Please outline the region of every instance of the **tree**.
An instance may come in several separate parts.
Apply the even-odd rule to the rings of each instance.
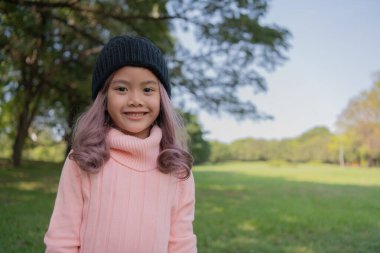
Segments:
[[[229,150],[230,159],[236,160],[251,161],[285,160],[291,162],[307,162],[311,161],[328,162],[333,162],[335,157],[334,157],[329,148],[330,143],[333,136],[326,127],[316,127],[307,131],[301,135],[299,137],[279,140],[271,140],[247,138],[234,141],[225,148]],[[211,157],[214,157],[213,153],[214,146],[219,147],[213,143]]]
[[[327,162],[332,162],[332,158],[330,154],[329,148],[329,144],[333,136],[330,132],[328,128],[322,126],[318,127],[315,127],[307,131],[300,136],[296,139],[295,152],[296,156],[295,157],[295,161],[302,162],[310,161]]]
[[[338,117],[337,124],[342,135],[352,136],[356,141],[356,155],[358,163],[366,162],[370,166],[376,165],[380,164],[380,81],[378,81],[370,90],[364,91],[356,97],[350,100],[348,105]]]
[[[197,116],[188,112],[183,112],[181,113],[186,125],[186,129],[188,136],[189,134],[190,142],[190,150],[193,156],[195,165],[196,164],[200,164],[205,162],[208,161],[210,154],[210,145],[203,137],[204,133],[197,117]]]
[[[329,152],[336,157],[332,159],[334,162],[339,163],[341,167],[345,167],[346,164],[360,164],[361,158],[362,156],[360,146],[360,142],[355,132],[351,131],[347,131],[347,132],[334,135],[330,142],[328,146]]]
[[[216,113],[225,111],[237,116],[245,116],[254,119],[264,118],[268,116],[259,112],[251,102],[240,100],[236,91],[241,87],[247,86],[256,91],[266,90],[265,80],[257,73],[257,67],[272,69],[285,59],[283,53],[289,46],[287,42],[290,35],[287,30],[275,25],[264,25],[261,21],[268,8],[267,1],[263,0],[237,1],[238,0],[220,1],[161,0],[140,2],[134,1],[46,1],[12,0],[0,2],[0,58],[3,63],[0,68],[2,101],[1,106],[2,110],[12,110],[13,121],[18,123],[11,127],[11,133],[14,137],[13,152],[13,164],[19,165],[22,155],[22,149],[28,134],[28,130],[37,115],[47,115],[46,111],[64,108],[63,116],[66,120],[66,136],[68,136],[76,113],[88,102],[89,92],[88,86],[95,57],[104,43],[113,35],[123,33],[131,33],[149,37],[168,55],[172,72],[174,86],[174,92],[194,99],[200,107]],[[199,44],[197,50],[192,50],[176,38],[178,29],[187,30],[194,34]]]
[[[235,141],[230,144],[230,148],[229,149],[231,153],[232,159],[236,160],[247,161],[253,161],[266,160],[270,159],[267,152],[268,146],[268,141],[266,140],[260,139],[247,138],[243,139],[240,139]]]
[[[210,151],[209,162],[214,163],[223,162],[231,160],[231,153],[229,150],[230,145],[217,141],[211,141],[210,144]]]

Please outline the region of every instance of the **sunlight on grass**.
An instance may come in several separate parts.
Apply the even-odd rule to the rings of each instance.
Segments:
[[[206,211],[209,213],[222,213],[224,210],[224,208],[219,206],[212,206]]]
[[[44,188],[44,185],[42,183],[38,182],[19,182],[17,183],[13,183],[14,187],[21,190],[33,190],[40,189]]]
[[[380,169],[368,168],[341,168],[334,165],[318,164],[307,164],[283,165],[279,167],[266,163],[257,162],[257,163],[232,162],[223,164],[198,166],[193,169],[196,171],[220,171],[232,173],[236,173],[254,176],[275,177],[284,179],[289,181],[306,182],[310,182],[341,185],[351,185],[374,186],[380,186]]]
[[[249,237],[241,236],[240,237],[234,238],[231,242],[231,244],[236,245],[255,245],[253,244],[257,243],[257,239],[253,236]],[[239,252],[245,252],[243,251],[236,251]],[[252,251],[246,251],[249,252],[254,252]]]
[[[287,215],[282,215],[281,214],[280,219],[286,223],[295,223],[297,222],[297,218],[295,216]]]
[[[257,229],[256,225],[251,221],[243,221],[245,222],[238,224],[237,228],[243,231],[250,232],[256,231]]]
[[[291,249],[287,252],[298,253],[315,253],[315,251],[313,251],[313,250],[303,246],[299,246],[295,247],[289,248]]]
[[[227,185],[222,185],[212,184],[214,185],[209,185],[208,188],[213,190],[220,191],[224,191],[228,189],[229,190],[238,191],[242,191],[246,188],[244,187],[246,186],[238,184],[226,186]]]

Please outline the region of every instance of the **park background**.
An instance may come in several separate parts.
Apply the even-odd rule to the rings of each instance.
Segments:
[[[168,56],[174,87],[174,103],[184,116],[190,138],[190,147],[195,159],[194,175],[197,183],[197,205],[195,227],[200,252],[380,252],[380,207],[378,202],[380,179],[380,56],[380,22],[377,13],[379,1],[337,1],[172,1],[94,2],[64,1],[1,1],[0,124],[0,191],[0,252],[42,252],[42,236],[46,230],[54,201],[61,165],[67,151],[71,128],[78,114],[89,103],[91,73],[95,58],[103,43],[117,33],[132,33],[147,36],[156,42]]]

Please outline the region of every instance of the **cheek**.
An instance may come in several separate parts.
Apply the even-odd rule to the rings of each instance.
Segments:
[[[160,98],[158,98],[155,104],[156,112],[156,116],[157,118],[161,110]]]
[[[114,99],[107,99],[106,105],[106,109],[108,113],[108,114],[112,115],[116,113],[119,109],[120,108],[116,100]]]

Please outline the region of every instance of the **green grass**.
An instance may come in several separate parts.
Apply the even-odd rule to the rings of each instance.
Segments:
[[[218,165],[200,166],[194,168],[197,200],[195,230],[198,240],[198,252],[203,253],[227,252],[290,253],[371,253],[380,252],[380,169],[342,169],[336,166],[318,165],[298,165],[255,163],[227,163]],[[19,252],[43,252],[43,237],[48,225],[55,198],[55,193],[61,167],[59,163],[27,163],[24,167],[17,169],[0,169],[0,252],[8,253]]]
[[[44,252],[43,237],[48,225],[54,203],[57,185],[59,178],[61,165],[53,163],[29,162],[25,166],[15,169],[8,169],[0,168],[0,253],[27,252]]]
[[[197,186],[197,206],[195,228],[197,234],[200,251],[204,253],[219,252],[252,252],[327,253],[351,253],[371,253],[380,252],[380,170],[368,169],[342,169],[336,166],[314,165],[284,165],[280,167],[262,163],[231,163],[219,165],[195,167],[195,178]]]

